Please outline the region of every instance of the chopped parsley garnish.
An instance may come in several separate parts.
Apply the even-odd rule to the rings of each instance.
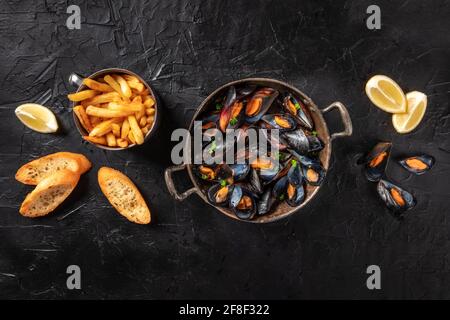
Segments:
[[[231,119],[229,123],[232,127],[233,126],[237,124],[238,120],[236,117],[235,117],[231,118]]]
[[[215,108],[217,110],[221,110],[223,106],[221,103],[216,103]]]
[[[295,168],[297,165],[297,160],[293,159],[291,161],[292,168],[293,166]]]
[[[297,110],[299,110],[301,107],[299,103],[297,101],[294,105]]]
[[[279,200],[282,201],[285,199],[285,195],[283,194],[282,193],[279,197]]]
[[[227,185],[227,181],[225,179],[221,179],[223,180],[220,180],[220,184],[223,188],[224,187]]]
[[[317,131],[313,130],[315,131],[312,131],[312,135],[315,136],[319,135],[318,134]]]
[[[208,150],[209,154],[211,154],[216,150],[217,146],[215,139],[211,144],[211,145]]]
[[[201,177],[203,180],[207,180],[208,178],[209,177],[205,174],[202,174]]]

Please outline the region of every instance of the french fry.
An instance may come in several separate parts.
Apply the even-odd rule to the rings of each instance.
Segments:
[[[144,101],[146,97],[150,95],[150,93],[148,89],[145,89],[145,90],[140,93],[140,94],[143,98]]]
[[[148,116],[147,119],[147,124],[151,124],[150,125],[154,122],[154,116]]]
[[[116,118],[125,117],[133,113],[133,111],[127,110],[129,111],[121,110],[113,110],[96,107],[92,106],[88,106],[86,110],[86,112],[88,115],[100,117],[105,118]]]
[[[73,108],[73,111],[79,120],[80,123],[87,132],[90,132],[92,129],[93,128],[89,118],[85,111],[84,107],[80,105],[78,105]]]
[[[106,134],[106,141],[108,146],[111,147],[116,147],[117,145],[116,138],[112,132],[110,132]]]
[[[140,80],[135,76],[127,74],[123,74],[123,76],[125,79],[126,80],[130,82],[140,82]]]
[[[144,117],[143,115],[139,122],[139,126],[142,128],[143,127],[147,124],[147,118],[144,114]]]
[[[77,102],[91,98],[97,95],[97,91],[93,90],[84,90],[76,93],[68,94],[68,99],[72,101]]]
[[[91,89],[94,90],[102,92],[111,92],[115,90],[107,84],[98,82],[98,81],[92,79],[86,78],[83,81],[84,84]]]
[[[123,96],[126,98],[130,98],[132,94],[131,89],[128,83],[122,76],[118,75],[114,75],[114,78],[120,86],[122,95]]]
[[[146,114],[149,116],[151,116],[155,114],[155,109],[152,107],[148,108],[146,108]]]
[[[106,138],[104,136],[100,137],[83,136],[82,138],[85,140],[95,144],[107,145]]]
[[[143,105],[141,104],[137,104],[133,103],[127,104],[116,102],[110,102],[107,108],[111,110],[125,111],[138,112],[142,110]]]
[[[128,137],[128,134],[130,130],[130,128],[129,124],[128,119],[125,119],[123,123],[122,122],[121,133],[121,138],[124,139]]]
[[[117,145],[122,148],[124,148],[128,147],[128,141],[125,139],[120,138],[118,139],[117,140]]]
[[[144,126],[146,127],[141,128],[142,132],[144,135],[144,136],[147,135],[147,134],[150,130],[150,126],[148,125]]]
[[[90,99],[85,101],[85,103],[83,100],[83,104],[85,104],[85,106],[92,105],[97,105],[105,103],[113,102],[119,102],[121,101],[121,97],[119,93],[115,92],[107,92],[109,93],[104,93],[96,96]]]
[[[122,93],[121,88],[118,82],[110,75],[105,75],[103,79],[104,79],[106,83],[110,85],[116,92],[122,96]]]
[[[155,103],[154,99],[150,96],[148,96],[142,101],[144,101],[144,105],[147,109],[148,108],[152,107]]]
[[[143,92],[145,88],[145,87],[141,82],[137,82],[127,81],[128,84],[130,88],[135,89],[139,94]]]
[[[121,121],[121,119],[119,118],[112,118],[112,119],[104,121],[95,126],[89,134],[89,136],[93,137],[95,136],[100,137],[108,133],[112,130],[112,124]]]
[[[94,127],[101,122],[102,122],[102,119],[98,117],[92,116],[89,117],[89,118],[91,122],[92,127]]]
[[[120,138],[121,134],[121,126],[119,124],[115,123],[114,123],[110,126],[112,127],[112,131],[113,135],[119,138]]]
[[[128,115],[128,120],[130,127],[132,133],[135,140],[137,144],[142,144],[144,141],[144,137],[142,132],[139,126],[135,116],[131,115],[129,117]]]
[[[132,144],[136,144],[136,140],[135,139],[132,131],[129,131],[128,136],[128,138]]]

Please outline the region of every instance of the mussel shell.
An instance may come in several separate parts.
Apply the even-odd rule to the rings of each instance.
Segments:
[[[205,181],[214,182],[218,181],[217,173],[218,171],[218,166],[216,165],[207,165],[203,164],[201,165],[197,165],[193,167],[193,170],[194,174],[198,176],[201,180]],[[210,175],[208,175],[202,172],[203,169],[206,168],[212,170],[212,174]]]
[[[304,127],[310,130],[312,130],[314,126],[314,124],[309,111],[303,102],[298,99],[297,99],[292,95],[290,93],[286,93],[284,96],[283,102],[283,106],[286,111],[290,114],[294,116],[298,123]],[[292,109],[288,107],[289,100],[294,106],[297,105],[295,113],[294,113]]]
[[[234,186],[231,185],[223,186],[220,184],[214,184],[208,189],[207,193],[207,197],[210,203],[216,206],[220,206],[223,207],[228,206],[231,193],[232,193]],[[216,195],[218,191],[224,187],[228,188],[228,193],[225,199],[221,202],[217,202]]]
[[[228,167],[231,171],[231,174],[235,182],[236,181],[241,181],[245,179],[250,171],[250,166],[247,164],[229,164]]]
[[[237,90],[237,99],[240,100],[248,96],[254,92],[257,87],[256,85],[245,85],[247,86],[239,87]]]
[[[427,155],[423,154],[423,155],[414,156],[403,159],[399,161],[399,164],[408,171],[417,175],[421,175],[423,174],[432,168],[435,162],[435,161],[434,157]],[[420,164],[425,167],[417,167],[413,166],[417,163]]]
[[[256,194],[262,194],[264,191],[264,189],[258,173],[257,170],[256,170],[252,168],[250,171],[249,180],[249,190]]]
[[[309,153],[322,151],[321,150],[324,148],[324,143],[321,141],[319,137],[312,135],[311,135],[307,137],[309,145],[308,147],[308,151]]]
[[[412,194],[386,180],[381,179],[378,183],[377,188],[378,193],[381,198],[388,208],[396,212],[402,212],[410,209],[415,206],[416,202]],[[395,189],[396,195],[402,199],[402,203],[399,203],[395,198],[393,194],[393,189]]]
[[[271,189],[267,189],[262,195],[260,199],[257,204],[257,215],[261,216],[267,214],[271,209],[273,205],[276,201],[272,195]]]
[[[279,92],[271,88],[261,88],[256,91],[251,97],[247,103],[245,107],[246,122],[252,124],[258,122],[265,114],[279,94]],[[258,113],[252,116],[248,115],[247,109],[249,105],[251,105],[253,99],[262,99],[262,103]]]
[[[231,116],[231,108],[235,102],[237,97],[236,95],[236,91],[234,86],[230,86],[227,92],[227,95],[225,99],[223,107],[222,107],[218,121],[218,126],[222,132],[225,132],[226,128],[228,127]]]
[[[300,167],[300,163],[295,162],[295,164],[291,164],[291,165],[287,174],[288,179],[289,183],[295,185],[295,186],[303,184],[303,175],[302,171]]]
[[[245,109],[242,103],[237,101],[230,107],[230,117],[227,129],[236,129],[240,127],[243,123],[245,119],[244,111]],[[233,118],[234,109],[239,107],[241,108],[237,115]]]
[[[275,199],[280,201],[284,200],[287,186],[288,182],[288,180],[287,176],[284,176],[277,180],[272,189],[272,195]]]
[[[299,205],[304,201],[305,197],[305,190],[303,184],[294,185],[290,183],[288,183],[292,185],[295,191],[294,195],[290,198],[288,193],[287,192],[286,198],[286,202],[289,206],[294,207],[298,206]]]
[[[302,168],[302,174],[304,179],[309,185],[316,186],[320,186],[322,183],[325,177],[326,173],[325,169],[319,164],[315,164],[307,165],[303,165]],[[311,176],[310,170],[313,170],[317,175],[317,180],[313,180]]]
[[[233,189],[232,193],[230,197],[229,204],[230,207],[237,217],[243,220],[249,220],[253,218],[256,213],[257,209],[256,199],[252,193],[248,190],[244,188],[239,185],[235,185]],[[250,197],[252,204],[250,209],[246,210],[242,210],[238,209],[238,205],[244,195]]]
[[[286,144],[300,154],[307,154],[309,151],[309,141],[303,130],[300,128],[295,130],[287,132],[284,132],[281,136],[282,141]]]
[[[278,113],[280,114],[267,114],[262,117],[261,120],[270,126],[270,128],[280,130],[281,132],[288,131],[296,129],[297,125],[296,122],[293,117],[289,114],[284,114]],[[288,126],[286,127],[282,126],[278,123],[276,121],[277,117],[287,122]]]
[[[376,144],[374,148],[370,151],[366,158],[365,165],[365,172],[366,176],[369,181],[374,182],[380,181],[384,174],[386,169],[390,154],[392,143],[388,142],[381,142]]]

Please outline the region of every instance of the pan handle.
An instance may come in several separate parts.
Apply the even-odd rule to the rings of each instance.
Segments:
[[[167,188],[169,192],[176,200],[181,201],[185,200],[188,197],[192,194],[197,192],[197,188],[195,186],[182,193],[179,193],[176,188],[173,181],[172,177],[172,173],[178,171],[184,170],[186,167],[185,163],[181,165],[179,165],[168,167],[165,171],[165,180]]]
[[[330,140],[334,140],[336,138],[342,137],[351,136],[353,131],[352,122],[350,116],[346,107],[340,102],[334,102],[322,110],[320,111],[324,114],[325,114],[334,109],[336,109],[339,111],[344,127],[344,131],[339,132],[331,134]]]
[[[71,85],[75,87],[79,87],[81,86],[83,82],[83,78],[79,75],[77,74],[72,72],[69,76],[68,80]]]

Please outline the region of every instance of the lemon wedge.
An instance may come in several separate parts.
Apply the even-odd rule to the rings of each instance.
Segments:
[[[393,114],[392,118],[392,122],[395,129],[398,133],[408,133],[414,130],[419,124],[423,118],[426,110],[427,104],[427,97],[424,93],[416,91],[408,92],[406,96],[407,102],[407,113]]]
[[[32,103],[27,103],[19,106],[15,109],[15,113],[18,118],[24,125],[33,130],[42,133],[52,133],[56,132],[58,128],[58,124],[55,115],[47,108],[41,105]]]
[[[374,104],[380,109],[389,113],[405,113],[407,110],[407,103],[406,98],[401,88],[395,81],[388,77],[383,75],[376,75],[370,78],[366,84],[365,89],[367,95],[373,104]]]

